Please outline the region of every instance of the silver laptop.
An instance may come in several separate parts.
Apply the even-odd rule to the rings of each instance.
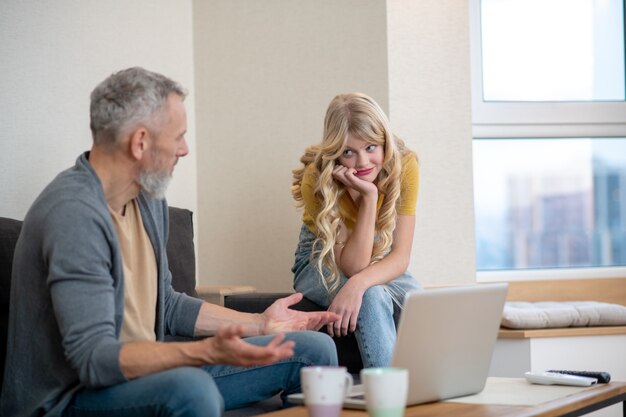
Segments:
[[[399,323],[397,340],[391,366],[409,369],[409,384],[407,405],[412,405],[441,400],[478,393],[484,388],[497,335],[508,288],[508,284],[498,283],[428,289],[407,294],[404,310]],[[365,409],[362,386],[356,385],[344,404],[345,408]],[[302,394],[289,395],[290,402],[302,404],[303,400]]]

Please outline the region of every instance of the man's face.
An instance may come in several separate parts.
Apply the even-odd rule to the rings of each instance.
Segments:
[[[184,136],[187,128],[185,107],[181,97],[172,93],[168,98],[164,118],[159,132],[150,133],[150,143],[151,147],[149,156],[143,161],[138,180],[143,190],[153,197],[160,199],[164,198],[167,187],[171,179],[178,158],[187,155],[189,150]]]

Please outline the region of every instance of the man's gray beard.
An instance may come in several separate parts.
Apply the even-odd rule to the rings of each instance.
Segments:
[[[165,170],[160,170],[151,172],[144,171],[140,172],[138,181],[143,191],[147,193],[150,197],[161,200],[165,198],[165,193],[172,178],[172,176]]]

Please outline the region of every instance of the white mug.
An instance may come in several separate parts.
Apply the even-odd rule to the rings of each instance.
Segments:
[[[402,417],[406,406],[408,387],[408,369],[387,367],[388,368],[367,368],[362,370],[360,374],[361,380],[364,386],[366,406],[368,413],[370,417]]]
[[[344,400],[347,394],[351,391],[353,383],[353,378],[347,371],[346,367],[311,366],[302,368],[300,372],[301,384],[304,395],[304,402],[311,417],[339,417],[342,409]]]

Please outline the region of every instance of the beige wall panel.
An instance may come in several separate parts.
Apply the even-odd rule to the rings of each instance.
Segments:
[[[234,0],[198,1],[194,2],[195,81],[197,90],[198,213],[198,235],[199,283],[215,285],[249,284],[263,290],[292,290],[291,266],[300,226],[300,214],[295,208],[290,194],[291,170],[299,165],[299,158],[306,145],[320,141],[325,108],[337,92],[362,91],[373,96],[387,109],[388,100],[385,2],[381,0],[353,1]]]
[[[390,119],[395,128],[419,154],[421,165],[421,179],[417,213],[416,230],[410,269],[424,285],[442,285],[475,282],[475,269],[471,129],[468,0],[422,0],[418,1],[388,0],[389,84]]]

